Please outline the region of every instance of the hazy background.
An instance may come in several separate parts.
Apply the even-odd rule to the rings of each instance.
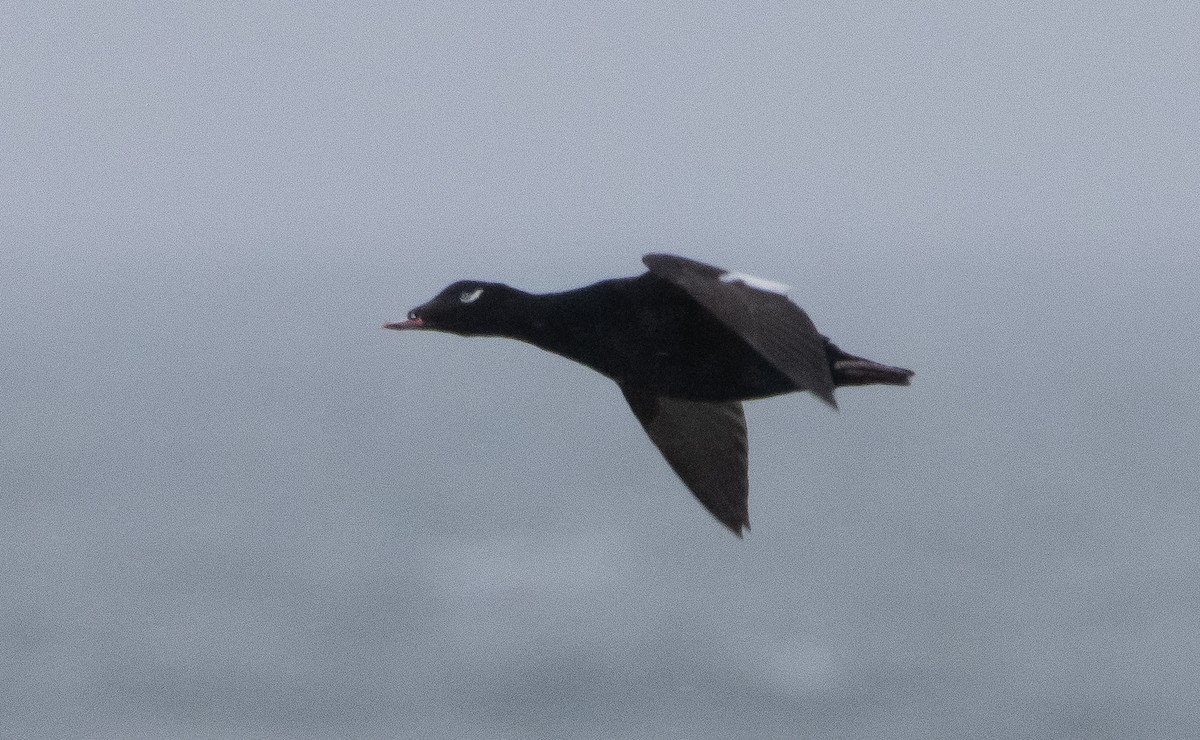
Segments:
[[[1189,2],[860,3],[4,2],[0,21],[0,737],[779,738],[1194,738],[1200,735],[1200,391],[1200,43],[1200,6]],[[549,291],[639,272],[647,251],[670,251],[786,282],[822,329],[849,351],[917,370],[913,388],[846,389],[837,415],[807,395],[750,404],[753,535],[739,542],[707,515],[660,460],[610,381],[521,344],[379,330],[457,278],[475,277]]]

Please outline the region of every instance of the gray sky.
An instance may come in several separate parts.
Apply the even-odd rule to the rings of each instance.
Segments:
[[[1200,10],[1188,3],[715,4],[711,3],[75,3],[6,3],[0,11],[0,322],[0,556],[0,737],[824,738],[1188,738],[1200,729],[1200,503],[1197,287],[1200,276]],[[737,542],[695,503],[652,448],[609,380],[518,343],[379,331],[454,279],[473,277],[549,291],[639,272],[647,251],[671,251],[786,282],[820,328],[850,351],[917,370],[913,388],[845,389],[836,415],[805,395],[750,404],[752,536]]]

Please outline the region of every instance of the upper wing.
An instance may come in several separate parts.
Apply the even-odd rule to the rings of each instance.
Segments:
[[[809,390],[835,408],[833,380],[824,348],[824,339],[805,312],[780,292],[784,286],[750,276],[730,272],[686,258],[664,254],[650,254],[643,257],[644,264],[656,275],[683,289],[700,305],[739,336],[794,383],[798,390]]]
[[[749,530],[748,507],[748,450],[746,424],[740,402],[709,403],[689,401],[651,395],[621,385],[622,392],[640,423],[675,472],[706,508],[740,538],[743,528]]]

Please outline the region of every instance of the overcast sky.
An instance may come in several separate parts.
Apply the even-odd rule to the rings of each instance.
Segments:
[[[0,737],[793,738],[1193,738],[1200,732],[1200,398],[1195,379],[1200,360],[1200,7],[1192,3],[317,3],[4,2],[0,15],[0,607]],[[788,283],[821,330],[849,351],[917,371],[912,388],[843,389],[836,414],[808,395],[750,403],[752,535],[737,541],[693,500],[644,436],[611,381],[519,343],[379,330],[457,278],[482,278],[542,292],[638,273],[649,251],[670,251]]]

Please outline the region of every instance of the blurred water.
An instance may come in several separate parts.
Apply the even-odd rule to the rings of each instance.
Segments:
[[[1180,351],[1136,335],[1079,371],[1066,323],[1085,333],[1107,322],[1087,320],[1078,301],[1058,297],[1019,358],[1013,341],[972,343],[965,320],[910,306],[947,348],[923,340],[881,357],[919,368],[913,388],[845,390],[840,415],[800,396],[751,404],[754,533],[744,543],[731,538],[688,497],[646,441],[606,380],[515,343],[383,333],[376,325],[408,304],[358,260],[318,266],[327,290],[314,297],[311,260],[293,258],[264,271],[236,262],[208,276],[202,299],[193,263],[146,265],[89,280],[44,272],[30,276],[66,298],[57,311],[104,320],[48,322],[5,349],[5,357],[42,357],[38,366],[17,364],[5,387],[5,551],[6,733],[15,736],[329,736],[493,737],[944,736],[1185,737],[1197,718],[1189,697],[1196,675],[1195,402],[1168,385],[1144,387],[1122,354],[1159,366]],[[1189,316],[1165,313],[1158,330],[1184,334]]]

